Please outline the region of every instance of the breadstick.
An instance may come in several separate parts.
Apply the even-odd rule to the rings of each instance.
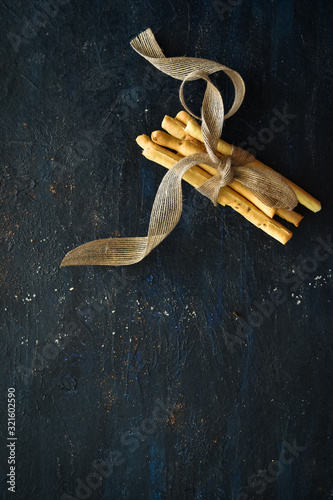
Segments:
[[[197,140],[193,138],[185,131],[186,125],[183,124],[178,120],[167,115],[163,118],[162,124],[162,128],[168,132],[169,134],[178,139],[185,140],[190,140],[199,146],[202,146],[202,142]]]
[[[190,120],[194,121],[190,115],[186,111],[182,111],[177,114],[175,120],[170,117],[165,117],[166,119],[164,123],[166,130],[172,130],[179,137],[183,137],[188,139],[186,140],[190,140],[198,142],[197,140],[192,138],[185,130],[186,126]],[[300,222],[303,218],[303,216],[294,210],[289,210],[280,208],[276,210],[276,214],[280,217],[284,219],[298,227]]]
[[[286,244],[292,236],[292,232],[276,221],[270,218],[249,201],[228,186],[221,188],[219,197],[217,202],[223,206],[228,205],[245,217],[250,222],[283,244]],[[140,135],[136,140],[139,145],[143,148],[143,155],[147,158],[167,168],[171,168],[179,159],[178,155],[156,144],[146,135]],[[207,172],[198,166],[194,166],[184,174],[183,179],[195,187],[199,187],[212,176]]]
[[[298,228],[299,224],[304,217],[302,215],[295,211],[282,208],[278,208],[280,209],[277,209],[276,214],[283,219],[293,224]]]
[[[287,183],[288,183],[295,193],[300,203],[305,206],[312,211],[317,212],[321,210],[321,203],[304,190],[288,179],[282,176]],[[191,117],[188,118],[184,116],[184,112],[178,113],[177,118],[179,124],[180,118],[188,120],[185,129],[185,133],[191,136],[195,139],[203,142],[202,134],[200,125]],[[232,151],[233,146],[224,141],[220,139],[218,143],[217,150],[224,155],[230,155]],[[264,164],[258,160],[248,164],[250,166],[262,168],[268,170],[274,171],[273,169]]]
[[[179,152],[184,156],[188,156],[192,154],[206,152],[203,143],[199,146],[188,140],[184,140],[178,139],[162,131],[154,131],[151,136],[153,141],[160,145]],[[271,218],[275,215],[276,209],[269,207],[262,202],[248,189],[237,181],[234,181],[228,185],[236,191],[249,200]],[[204,164],[200,164],[201,167],[212,175],[216,175],[216,169]]]

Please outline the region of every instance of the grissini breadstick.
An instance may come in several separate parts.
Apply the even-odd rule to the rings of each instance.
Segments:
[[[181,119],[185,119],[184,115],[187,115],[188,119],[193,119],[187,113],[182,111],[176,116],[180,119],[176,119],[166,115],[163,120],[162,124],[162,128],[172,135],[180,140],[184,140],[189,141],[193,144],[201,146],[203,145],[203,143],[192,138],[185,130],[186,124],[181,122]],[[283,209],[277,209],[276,212],[277,215],[298,227],[299,224],[303,217],[295,211],[291,211]],[[220,152],[217,154],[223,156]]]
[[[179,122],[185,125],[186,126],[190,120],[194,120],[190,114],[183,110],[176,115],[175,119]]]
[[[276,212],[277,215],[283,219],[291,223],[297,227],[304,217],[300,214],[297,212],[293,210],[289,210],[282,208],[278,208]]]
[[[188,140],[184,140],[178,139],[162,131],[154,131],[151,136],[153,141],[160,145],[179,152],[184,156],[188,156],[192,154],[204,152],[205,150],[203,143],[199,146]],[[271,218],[275,215],[276,209],[269,207],[262,202],[247,188],[237,181],[234,181],[228,185],[243,196],[248,199]],[[199,164],[202,168],[212,175],[216,175],[217,170],[205,164]]]
[[[253,224],[283,244],[286,244],[292,236],[292,232],[276,221],[270,218],[249,201],[228,186],[221,188],[218,203],[224,206],[227,205],[231,207],[242,215]],[[136,140],[139,145],[143,148],[143,155],[147,158],[167,168],[171,168],[180,158],[180,156],[156,144],[146,135],[140,135]],[[195,187],[199,187],[212,176],[197,165],[186,172],[182,178]]]
[[[185,127],[186,129],[186,124],[184,124],[179,120],[166,115],[162,122],[162,128],[170,134],[178,139],[185,140],[190,140],[197,145],[202,145],[203,143],[193,138],[186,132]]]
[[[182,111],[177,114],[175,120],[170,117],[165,117],[165,130],[172,130],[179,137],[183,137],[187,140],[198,142],[198,141],[190,136],[185,130],[186,126],[190,120],[194,121],[190,115],[186,111]],[[298,227],[303,217],[302,215],[295,211],[279,208],[275,211],[277,215]]]
[[[321,210],[321,203],[304,190],[288,179],[282,176],[287,183],[288,183],[295,193],[300,203],[312,211],[317,212]],[[185,133],[191,136],[195,139],[203,142],[200,125],[196,121],[190,117],[187,122],[185,129]],[[224,155],[230,155],[232,151],[232,146],[226,142],[220,139],[217,146],[217,150]],[[275,171],[270,167],[269,167],[258,160],[256,160],[248,165],[261,168],[268,170]],[[184,114],[186,112],[181,112],[182,114],[178,113],[177,118],[178,123],[181,118],[185,119]]]

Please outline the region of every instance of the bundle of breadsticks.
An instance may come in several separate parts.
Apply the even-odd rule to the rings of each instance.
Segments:
[[[146,158],[159,164],[169,169],[183,157],[196,153],[206,152],[200,126],[188,113],[182,111],[174,118],[165,115],[161,126],[165,131],[156,131],[152,133],[150,138],[146,135],[141,135],[137,137],[136,141],[143,150],[143,154]],[[223,206],[229,206],[235,210],[253,224],[284,245],[289,241],[293,233],[274,218],[276,215],[298,227],[303,216],[292,210],[270,208],[261,201],[248,189],[239,182],[235,180],[220,190],[218,203]],[[183,179],[196,188],[200,187],[206,180],[217,173],[213,167],[203,164],[190,168],[184,175]],[[317,213],[321,208],[320,202],[288,179],[284,178],[295,193],[300,204]],[[221,139],[217,148],[220,157],[232,154],[232,146]],[[257,160],[256,160],[248,165],[265,169],[274,170]]]

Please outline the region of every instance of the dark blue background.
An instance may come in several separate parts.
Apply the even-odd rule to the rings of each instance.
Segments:
[[[1,498],[26,500],[93,499],[243,500],[256,498],[285,500],[333,498],[332,465],[332,254],[319,262],[314,257],[319,241],[332,239],[332,36],[333,4],[328,0],[163,1],[159,0],[53,0],[54,11],[43,2],[1,1],[1,19],[1,158],[1,338],[2,391]],[[140,264],[125,268],[89,267],[58,268],[65,253],[82,243],[111,236],[145,236],[151,207],[164,170],[142,157],[135,136],[158,129],[165,113],[174,116],[179,111],[178,82],[158,72],[130,48],[129,40],[150,26],[167,56],[196,56],[216,60],[240,72],[248,88],[243,106],[225,125],[223,138],[237,145],[268,127],[275,109],[296,115],[256,156],[298,184],[322,201],[323,209],[317,215],[300,206],[304,219],[285,248],[227,208],[216,208],[189,186],[184,186],[184,213],[175,231]],[[16,388],[17,410],[17,493],[7,492],[6,387]],[[280,290],[281,304],[259,319],[257,304],[268,299],[274,289]],[[111,467],[101,485],[94,490],[94,462],[106,461]],[[188,83],[187,100],[198,111],[202,86]],[[224,76],[215,77],[229,106],[233,91]]]

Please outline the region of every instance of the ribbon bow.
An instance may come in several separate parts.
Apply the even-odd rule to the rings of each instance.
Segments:
[[[253,155],[234,146],[231,156],[217,157],[217,145],[221,135],[224,121],[238,110],[244,98],[245,86],[242,78],[238,73],[218,63],[203,59],[182,57],[166,58],[156,41],[152,31],[148,29],[133,40],[130,45],[142,56],[161,71],[176,79],[182,80],[179,96],[184,108],[194,117],[202,120],[202,133],[207,153],[200,153],[187,156],[176,163],[163,178],[156,195],[151,214],[147,237],[123,238],[110,238],[93,241],[80,246],[68,253],[62,261],[61,266],[76,265],[127,265],[139,262],[171,232],[178,223],[182,210],[182,197],[181,180],[186,171],[202,162],[216,168],[217,173],[202,184],[198,190],[216,204],[220,189],[234,179],[242,183],[256,195],[262,202],[271,207],[293,209],[297,204],[297,197],[293,191],[279,174],[249,166],[254,159]],[[207,83],[200,117],[195,116],[187,106],[184,99],[183,91],[186,81],[203,78]],[[233,82],[235,93],[234,102],[228,114],[224,116],[224,107],[221,94],[211,81],[208,75],[223,70]]]

